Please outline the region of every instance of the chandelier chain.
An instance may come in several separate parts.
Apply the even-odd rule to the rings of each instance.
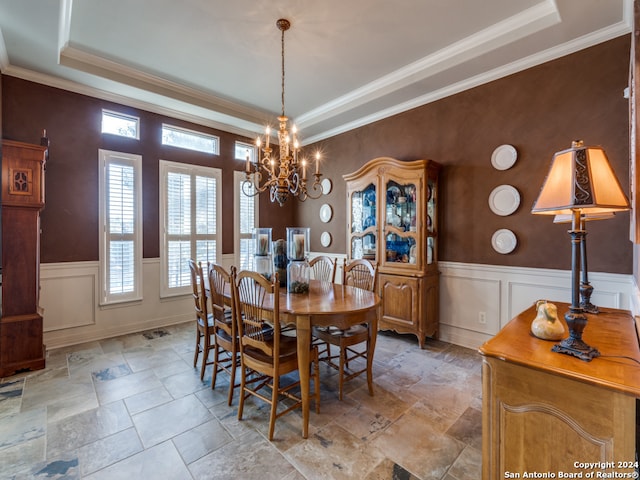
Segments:
[[[281,85],[281,96],[282,116],[285,117],[285,46],[284,37],[286,28],[283,28],[279,26],[281,29],[281,78],[282,76]]]
[[[297,197],[300,201],[304,201],[308,198],[318,198],[322,195],[320,165],[320,152],[315,153],[315,172],[311,173],[312,166],[301,150],[294,124],[289,132],[288,119],[285,115],[285,46],[284,35],[291,25],[289,21],[281,18],[275,23],[281,32],[281,98],[282,114],[278,118],[279,127],[277,131],[278,145],[278,151],[277,156],[270,144],[271,128],[267,126],[263,140],[259,135],[256,141],[258,158],[253,161],[248,153],[245,168],[245,179],[242,185],[243,192],[249,196],[257,195],[262,192],[269,191],[271,202],[277,202],[281,207],[290,196]],[[307,173],[311,178],[307,184]]]

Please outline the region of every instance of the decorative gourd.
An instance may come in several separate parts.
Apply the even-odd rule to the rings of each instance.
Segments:
[[[565,333],[565,328],[563,323],[557,318],[557,306],[544,300],[540,300],[536,303],[537,315],[531,325],[531,331],[533,335],[541,339],[548,340],[558,340],[562,339]]]

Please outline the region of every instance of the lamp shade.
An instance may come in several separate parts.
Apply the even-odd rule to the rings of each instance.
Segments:
[[[602,220],[610,219],[615,217],[615,212],[602,212],[600,213],[586,213],[581,214],[581,220],[585,221]],[[559,214],[554,217],[553,223],[571,223],[574,215],[568,214]]]
[[[550,169],[531,213],[538,214],[556,215],[569,214],[576,209],[585,214],[594,214],[629,210],[630,206],[628,199],[621,187],[603,149],[599,147],[584,147],[582,141],[575,141],[570,149],[558,152],[554,155]]]

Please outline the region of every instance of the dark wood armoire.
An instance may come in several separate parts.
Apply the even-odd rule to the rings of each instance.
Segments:
[[[41,369],[45,367],[45,348],[43,342],[43,313],[39,305],[40,274],[40,212],[44,206],[44,169],[48,147],[7,140],[2,141],[2,198],[2,309],[0,319],[0,377],[6,377],[21,371]]]

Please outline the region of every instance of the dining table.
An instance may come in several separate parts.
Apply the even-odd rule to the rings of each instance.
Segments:
[[[376,293],[352,286],[317,280],[310,280],[308,293],[289,293],[285,287],[280,290],[280,313],[284,321],[289,321],[295,325],[296,329],[298,362],[302,404],[303,424],[302,433],[304,439],[308,437],[310,397],[310,372],[309,368],[311,335],[312,326],[334,326],[341,329],[345,329],[358,324],[368,324],[370,352],[367,356],[367,368],[371,369],[374,355],[378,326],[378,308],[380,304],[380,298]],[[374,388],[369,384],[370,391]]]
[[[298,366],[300,381],[303,423],[302,434],[303,438],[308,438],[310,402],[310,350],[312,326],[334,326],[340,329],[347,329],[352,326],[360,324],[368,324],[370,352],[367,356],[367,368],[372,369],[378,326],[378,311],[381,300],[377,294],[371,291],[347,285],[311,279],[309,283],[309,290],[304,293],[288,292],[287,287],[280,287],[279,294],[280,322],[294,325],[296,330]],[[369,389],[373,392],[373,386],[369,384]],[[368,377],[368,383],[373,381]]]

